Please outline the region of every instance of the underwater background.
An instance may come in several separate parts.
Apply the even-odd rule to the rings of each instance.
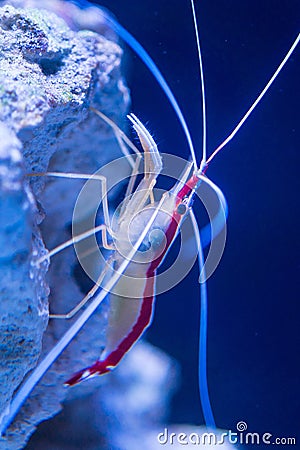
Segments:
[[[236,423],[243,420],[253,432],[269,432],[276,436],[299,436],[299,204],[299,135],[298,131],[299,87],[298,49],[266,96],[235,138],[216,158],[206,174],[223,190],[229,204],[228,235],[225,251],[220,264],[208,283],[209,312],[208,335],[208,379],[212,406],[218,427],[236,430]],[[207,101],[208,153],[212,152],[228,135],[268,81],[296,37],[300,7],[297,1],[256,0],[243,2],[234,1],[218,2],[196,1],[202,47]],[[201,105],[197,55],[189,1],[104,0],[98,3],[112,11],[122,25],[134,35],[150,54],[166,78],[184,113],[200,158],[201,146]],[[178,360],[181,366],[182,385],[173,399],[169,420],[174,423],[203,423],[197,388],[197,359],[199,316],[199,291],[197,281],[197,270],[193,270],[186,279],[169,292],[157,297],[154,321],[147,333],[148,341],[164,350]],[[164,95],[146,68],[129,50],[125,50],[125,68],[132,98],[132,110],[147,125],[159,146],[160,151],[189,158],[188,149],[180,126]]]
[[[208,383],[212,407],[217,426],[235,432],[237,423],[244,420],[250,432],[270,433],[275,437],[291,437],[299,440],[299,347],[299,138],[298,126],[299,94],[299,49],[297,49],[265,97],[231,143],[223,149],[208,168],[207,176],[222,189],[229,206],[226,247],[220,263],[208,282]],[[150,450],[158,432],[155,426],[168,427],[177,424],[204,424],[199,398],[198,377],[198,348],[200,301],[197,263],[185,279],[167,292],[157,296],[153,322],[144,337],[151,344],[166,353],[152,351],[154,347],[141,344],[128,354],[117,370],[109,376],[92,380],[73,390],[61,413],[51,420],[41,423],[27,445],[28,449],[122,448],[128,450],[139,449],[142,434],[153,429],[156,434],[144,446]],[[299,1],[284,2],[273,0],[210,2],[206,0],[196,0],[204,69],[207,104],[208,156],[226,138],[256,98],[288,51],[298,32]],[[202,134],[201,95],[196,43],[189,0],[101,0],[92,2],[106,7],[148,52],[164,75],[181,107],[191,133],[199,162],[201,158]],[[120,40],[124,50],[123,73],[130,89],[131,101],[130,110],[138,116],[151,132],[161,152],[189,159],[189,149],[181,127],[166,97],[149,71],[132,51]],[[71,355],[71,363],[81,368],[81,358],[84,353],[91,357],[99,352],[98,340],[103,339],[103,325],[95,326],[98,318],[94,315],[90,324],[92,347],[85,346],[83,341]],[[63,355],[47,375],[54,375],[53,390],[53,403],[56,407],[66,373],[71,374],[70,360]],[[52,394],[39,395],[37,387],[37,417],[44,405],[52,407]],[[207,215],[197,199],[193,208],[201,228],[207,223]],[[178,255],[179,238],[173,246],[159,272],[163,272]],[[160,175],[157,187],[169,190],[173,183]],[[171,395],[172,399],[165,420],[161,420]],[[173,395],[172,384],[176,386],[176,367],[181,374]],[[106,385],[106,389],[95,390],[94,382]],[[128,437],[123,446],[118,445],[116,438],[121,438]],[[78,274],[78,287],[88,289]],[[59,230],[69,236],[71,228],[67,220],[67,229]],[[137,143],[128,122],[128,135]],[[63,240],[54,222],[52,231]],[[92,131],[94,137],[100,135],[101,126]],[[112,158],[111,147],[107,146],[104,153]],[[124,106],[115,113],[125,117]],[[74,3],[86,6],[85,0],[79,0]],[[41,0],[38,6],[42,8],[48,2]],[[1,441],[0,448],[5,450],[9,448]],[[186,253],[191,248],[183,242]],[[55,294],[55,284],[48,283]],[[154,369],[153,375],[151,384],[149,373]],[[69,328],[65,321],[60,327]]]

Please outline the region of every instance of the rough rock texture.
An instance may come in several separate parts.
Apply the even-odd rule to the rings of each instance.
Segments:
[[[55,13],[66,22],[70,29],[77,31],[81,29],[87,29],[98,33],[112,41],[118,40],[115,34],[107,24],[105,19],[101,13],[101,9],[91,3],[89,3],[84,0],[80,0],[72,2],[61,0],[41,0],[29,0],[8,0],[6,3],[16,7],[29,8],[42,8]],[[85,5],[84,13],[82,13],[82,9],[78,5]]]
[[[1,413],[8,405],[14,390],[22,380],[25,373],[35,366],[41,350],[41,339],[48,320],[47,301],[48,290],[44,280],[46,267],[36,268],[33,264],[35,255],[45,251],[38,231],[33,222],[33,213],[35,209],[34,199],[24,179],[24,168],[21,150],[21,144],[12,131],[7,128],[4,124],[0,123],[0,237],[0,277],[1,281],[0,292],[1,297],[0,308],[0,356],[1,360],[0,371],[0,385]]]
[[[37,226],[42,222],[42,234],[47,247],[51,248],[69,238],[73,206],[83,182],[75,180],[48,180],[44,178],[31,178],[30,184],[24,174],[52,170],[92,173],[108,161],[120,155],[113,133],[88,107],[93,105],[121,124],[127,110],[129,98],[120,73],[121,50],[117,45],[90,31],[72,31],[61,18],[48,11],[33,9],[17,9],[10,5],[0,7],[0,95],[1,217],[0,221],[1,327],[1,349],[0,412],[3,413],[22,378],[35,364],[39,354],[43,332],[47,323],[48,309],[47,299],[48,289],[45,281],[46,261],[39,268],[34,263],[45,252]],[[60,403],[67,393],[62,383],[72,372],[93,361],[98,355],[104,341],[105,307],[91,319],[88,326],[72,344],[35,390],[11,427],[5,439],[0,441],[0,449],[22,448],[37,423],[53,415],[61,408]],[[47,280],[51,290],[51,310],[65,312],[82,298],[82,285],[77,282],[75,255],[70,249],[54,259]],[[44,336],[42,357],[50,349],[70,323],[51,321]],[[85,393],[95,388],[92,384],[84,388]],[[105,382],[96,379],[95,384]]]

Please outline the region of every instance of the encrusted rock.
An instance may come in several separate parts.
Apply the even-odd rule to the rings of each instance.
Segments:
[[[0,307],[0,387],[1,413],[7,408],[15,388],[19,385],[26,373],[35,366],[40,353],[42,336],[47,324],[48,318],[47,298],[48,291],[45,281],[46,266],[37,269],[33,264],[36,255],[45,252],[40,235],[33,221],[35,206],[35,202],[24,176],[24,168],[20,142],[12,131],[7,128],[4,123],[0,123],[0,267],[0,294],[1,298]]]
[[[7,408],[13,393],[25,375],[37,362],[43,340],[42,358],[71,323],[51,321],[43,337],[48,320],[48,282],[51,292],[51,311],[66,312],[82,298],[82,283],[78,282],[76,272],[76,259],[72,249],[56,257],[45,280],[48,262],[37,266],[36,261],[46,252],[39,231],[40,223],[42,236],[48,249],[70,238],[73,206],[83,181],[75,180],[50,180],[45,177],[26,176],[49,171],[91,173],[121,154],[112,131],[89,108],[94,106],[122,125],[129,103],[129,94],[120,74],[121,48],[93,31],[72,31],[64,20],[46,10],[16,8],[11,5],[4,5],[0,9],[0,135],[1,216],[0,220],[1,330],[0,415]],[[103,346],[106,316],[104,308],[90,320],[90,327],[82,332],[42,381],[11,426],[5,439],[0,441],[0,449],[22,448],[37,423],[56,414],[66,393],[62,383],[72,372],[94,360]],[[76,23],[80,23],[78,7]]]

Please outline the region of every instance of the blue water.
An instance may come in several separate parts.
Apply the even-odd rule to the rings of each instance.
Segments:
[[[207,173],[223,190],[229,204],[228,235],[225,253],[220,265],[208,284],[209,308],[208,339],[208,376],[212,404],[218,426],[235,430],[235,424],[241,420],[247,421],[250,431],[268,432],[278,436],[296,436],[299,429],[299,287],[298,237],[299,215],[297,206],[299,187],[299,157],[297,125],[298,102],[296,53],[262,103],[235,139],[216,159]],[[208,107],[208,148],[210,152],[227,136],[265,84],[296,37],[299,6],[297,1],[281,2],[273,0],[246,2],[198,2],[200,37],[202,42]],[[130,7],[124,7],[124,0],[100,2],[116,14],[118,19],[145,47],[163,72],[182,108],[198,149],[201,143],[200,90],[198,82],[197,59],[191,14],[187,1],[130,0]],[[157,299],[155,319],[147,335],[148,340],[174,356],[182,364],[182,386],[174,399],[169,420],[173,422],[202,422],[197,390],[198,301],[197,272],[193,271],[180,285]],[[128,54],[126,60],[132,99],[132,110],[150,127],[161,151],[188,157],[188,148],[175,116],[161,91],[137,58]]]

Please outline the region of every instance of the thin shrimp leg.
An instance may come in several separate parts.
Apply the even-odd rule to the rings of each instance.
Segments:
[[[141,160],[142,156],[141,152],[138,149],[121,129],[117,126],[115,122],[103,113],[95,108],[91,107],[90,109],[111,127],[114,132],[117,139],[120,144],[120,147],[123,154],[128,158],[129,162],[133,169],[135,162],[132,156],[128,151],[124,143],[128,145],[127,146],[133,150],[139,160]]]
[[[98,175],[92,174],[73,173],[53,172],[47,172],[43,173],[31,173],[26,176],[33,177],[38,176],[42,177],[44,176],[60,178],[77,179],[96,180],[101,182],[102,193],[103,205],[103,211],[105,224],[109,233],[110,233],[110,220],[108,207],[107,192],[107,181],[105,176],[97,174]]]
[[[120,148],[123,154],[127,159],[132,168],[132,173],[130,177],[130,180],[127,187],[125,198],[128,198],[131,194],[133,190],[136,179],[138,172],[139,165],[142,158],[142,154],[138,149],[122,130],[117,126],[115,122],[103,113],[95,108],[91,107],[90,109],[96,114],[111,127],[113,131],[118,142]],[[136,156],[136,160],[134,160],[133,155],[127,150],[126,144],[134,152]]]
[[[46,260],[48,260],[56,254],[71,246],[84,240],[100,231],[101,231],[103,248],[110,250],[114,250],[114,245],[108,244],[107,239],[107,229],[106,225],[102,224],[98,226],[80,234],[59,245],[37,260],[35,264],[38,266]]]
[[[76,306],[66,314],[51,314],[50,313],[49,318],[56,319],[70,319],[76,315],[83,307],[96,293],[99,288],[101,283],[103,280],[110,266],[113,261],[113,254],[106,262],[106,264],[104,268],[100,274],[93,287]]]
[[[71,319],[94,295],[99,287],[105,276],[113,260],[112,255],[106,262],[105,268],[103,269],[95,283],[94,287],[90,290],[82,300],[71,310],[65,314],[50,314],[48,318],[63,319]],[[69,240],[55,248],[41,258],[36,262],[36,266],[37,265],[41,264],[44,260],[48,259],[64,249],[89,237],[99,231],[104,231],[103,236],[106,236],[106,226],[102,224],[96,227]],[[114,246],[110,245],[107,248],[114,251]]]
[[[150,196],[150,200],[153,205],[154,201],[154,198],[152,189],[154,185],[154,181],[161,170],[162,166],[156,143],[148,131],[139,119],[133,114],[129,114],[127,117],[131,122],[138,136],[144,151],[144,171],[145,179],[149,180],[148,186],[151,186],[148,195]],[[127,158],[133,170],[131,176],[126,192],[125,199],[128,199],[133,191],[134,186],[142,154],[126,135],[115,123],[115,122],[108,117],[104,113],[92,107],[90,109],[109,125],[113,130],[122,152]],[[126,145],[133,150],[136,155],[136,159],[134,162],[133,156],[127,151]],[[128,200],[124,200],[120,215],[126,206]]]
[[[45,173],[29,174],[29,176],[50,176],[62,178],[85,179],[95,179],[101,182],[103,199],[103,209],[105,224],[102,224],[92,229],[78,235],[56,247],[37,261],[36,264],[38,265],[66,248],[87,238],[99,231],[101,231],[102,237],[102,243],[104,248],[110,250],[114,250],[114,246],[109,244],[107,240],[107,233],[112,234],[110,227],[110,221],[108,209],[106,182],[106,177],[99,175],[90,175],[84,174],[47,172]],[[93,288],[88,293],[72,310],[65,314],[50,314],[49,317],[59,319],[70,319],[93,297],[100,285],[100,284],[105,276],[110,265],[111,260],[109,258],[108,262],[103,270],[100,274]]]

